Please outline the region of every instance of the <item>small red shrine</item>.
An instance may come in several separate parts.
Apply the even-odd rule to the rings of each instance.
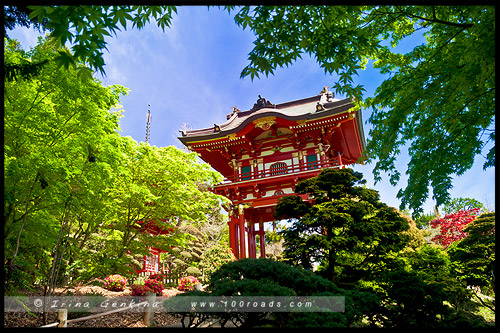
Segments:
[[[163,264],[160,265],[160,253],[167,252],[161,249],[153,247],[149,247],[149,255],[145,255],[139,260],[142,264],[142,268],[135,271],[140,274],[152,274],[162,272],[166,270]],[[173,231],[171,228],[167,229],[161,229],[154,221],[150,221],[145,224],[143,232],[149,233],[154,236],[160,235],[164,235],[168,234]],[[138,224],[143,225],[144,221],[139,221]],[[164,219],[159,219],[163,222],[167,221]]]
[[[281,197],[294,193],[294,188],[298,181],[317,176],[323,168],[341,168],[347,165],[356,163],[361,157],[365,146],[362,119],[360,110],[355,110],[352,99],[335,99],[333,93],[324,88],[320,95],[274,105],[261,96],[250,110],[240,111],[235,106],[225,122],[206,129],[183,131],[179,140],[190,150],[198,153],[200,157],[225,177],[224,182],[215,186],[213,191],[230,199],[233,205],[229,211],[230,218],[229,225],[230,245],[236,258],[256,258],[256,235],[260,235],[260,256],[265,258],[264,223],[274,221],[274,208]],[[310,200],[305,194],[302,199]]]

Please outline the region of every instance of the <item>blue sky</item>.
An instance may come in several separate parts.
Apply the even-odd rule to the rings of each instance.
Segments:
[[[241,71],[248,63],[247,57],[253,46],[254,36],[249,30],[243,30],[235,24],[233,16],[220,9],[203,6],[178,7],[178,14],[174,16],[171,27],[164,32],[153,23],[140,30],[129,28],[108,39],[108,52],[104,51],[106,77],[97,76],[104,85],[120,84],[130,89],[129,95],[122,98],[121,102],[124,112],[120,124],[123,136],[130,136],[139,141],[145,141],[147,110],[151,110],[150,144],[157,146],[174,146],[185,149],[177,138],[184,125],[191,129],[206,128],[225,121],[233,106],[243,110],[251,109],[260,94],[274,104],[317,95],[324,86],[333,86],[335,78],[325,73],[314,60],[306,55],[290,67],[276,70],[275,75],[258,79],[240,78]],[[454,177],[453,188],[450,193],[452,198],[461,197],[473,198],[484,203],[490,211],[495,209],[494,167],[483,171],[484,156],[477,156],[475,165],[461,177]],[[367,186],[379,191],[382,201],[397,208],[401,202],[395,197],[399,189],[406,186],[406,172],[409,156],[403,152],[396,165],[403,176],[397,186],[390,185],[387,175],[383,175],[382,181],[374,185],[372,171],[373,165],[355,165],[354,169],[363,173],[367,181]],[[364,85],[367,97],[372,96],[376,88],[385,78],[369,66],[356,79],[355,83]],[[18,39],[25,49],[36,44],[39,33],[34,29],[17,28],[8,35]],[[367,122],[371,110],[363,110],[364,129],[366,138],[371,127]],[[423,207],[425,212],[431,212],[434,204],[430,198]],[[335,96],[341,99],[348,96]]]

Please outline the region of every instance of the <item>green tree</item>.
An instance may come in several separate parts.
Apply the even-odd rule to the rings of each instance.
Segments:
[[[200,266],[204,257],[204,249],[205,247],[203,239],[203,234],[196,228],[189,224],[187,224],[179,227],[179,231],[189,234],[190,236],[186,243],[175,251],[172,261],[175,265],[174,267],[177,274],[182,277],[190,275],[200,279],[202,274],[201,267]]]
[[[126,93],[126,89],[120,86],[102,87],[97,80],[83,82],[75,70],[59,70],[51,60],[56,52],[46,41],[40,40],[39,44],[28,52],[23,51],[15,40],[6,40],[4,54],[6,61],[13,64],[48,61],[37,74],[29,79],[21,77],[4,83],[4,176],[4,226],[5,258],[9,266],[20,272],[31,272],[32,279],[25,280],[27,284],[37,281],[53,286],[57,279],[59,268],[67,264],[68,259],[64,254],[75,245],[70,241],[73,228],[80,223],[88,223],[84,228],[90,228],[96,221],[82,221],[90,217],[82,212],[100,208],[98,201],[111,178],[113,161],[106,152],[109,148],[109,137],[117,136],[118,122],[120,111],[112,108],[118,105],[119,96]]]
[[[325,169],[316,177],[299,182],[294,189],[297,194],[308,194],[314,198],[314,203],[310,206],[298,196],[290,196],[280,200],[276,208],[276,218],[289,217],[296,219],[292,226],[282,232],[285,240],[284,258],[295,264],[299,264],[306,268],[311,268],[314,262],[322,264],[327,278],[341,285],[351,285],[363,278],[367,279],[377,271],[387,269],[383,258],[394,256],[409,244],[410,235],[402,232],[409,230],[409,222],[396,210],[379,201],[378,191],[359,186],[365,182],[361,173],[346,169]]]
[[[367,145],[367,155],[375,164],[374,171],[375,181],[381,181],[381,172],[389,172],[391,184],[397,185],[401,172],[395,166],[395,161],[402,148],[409,144],[408,185],[398,192],[402,208],[408,207],[417,214],[422,212],[421,206],[428,196],[428,186],[433,187],[433,196],[439,206],[448,200],[453,174],[461,175],[473,165],[474,158],[482,152],[488,142],[493,142],[493,147],[487,152],[484,168],[494,166],[495,158],[494,104],[495,100],[495,7],[471,6],[271,6],[239,7],[229,6],[228,11],[236,11],[235,22],[243,28],[249,28],[255,35],[254,47],[249,55],[249,65],[243,69],[241,76],[255,78],[262,74],[273,74],[276,68],[290,65],[305,54],[313,56],[326,73],[334,75],[333,87],[337,93],[355,98],[359,105],[373,108],[369,120],[373,126]],[[370,60],[387,78],[377,89],[374,96],[363,101],[363,87],[355,83],[354,79]],[[408,53],[399,53],[397,46],[407,41],[409,36],[423,36],[422,42],[413,42]]]
[[[154,223],[159,229],[168,230],[178,225],[177,220],[205,220],[208,212],[215,206],[219,205],[219,196],[207,190],[202,184],[214,184],[220,181],[221,176],[206,165],[198,164],[195,153],[186,153],[172,146],[166,147],[155,147],[143,142],[138,143],[129,137],[124,137],[120,142],[124,157],[114,175],[114,186],[109,188],[108,195],[113,201],[114,215],[108,220],[109,232],[115,236],[116,240],[114,263],[119,267],[121,260],[124,268],[129,264],[130,256],[137,253],[147,254],[148,245],[169,252],[171,246],[180,246],[185,240],[180,239],[176,240],[174,236],[183,238],[183,232],[160,235],[152,235],[146,231],[149,223]]]
[[[382,288],[378,293],[383,300],[384,307],[379,315],[384,327],[409,328],[423,328],[454,327],[458,325],[466,327],[487,327],[488,325],[480,316],[468,313],[466,304],[470,304],[470,293],[461,282],[454,277],[450,259],[445,251],[433,245],[425,245],[414,251],[401,253],[398,262],[392,269],[382,272],[377,280],[378,286]]]
[[[237,260],[228,244],[226,242],[222,243],[217,243],[205,250],[203,254],[203,258],[200,264],[203,270],[203,274],[201,282],[204,283],[210,282],[209,281],[210,276],[216,271],[224,264],[235,260]]]
[[[469,223],[464,230],[467,234],[466,237],[450,246],[448,252],[452,261],[455,265],[456,274],[469,285],[483,287],[487,292],[488,288],[494,292],[495,288],[495,212],[490,213],[485,213],[476,218],[473,222]]]
[[[220,181],[220,175],[198,163],[194,153],[186,153],[174,147],[155,147],[118,135],[119,97],[128,90],[120,86],[103,87],[97,79],[87,80],[78,75],[78,69],[63,70],[52,60],[59,50],[45,40],[28,52],[22,50],[16,40],[7,40],[4,49],[5,59],[14,64],[50,60],[30,79],[20,76],[5,82],[4,191],[4,235],[6,267],[10,282],[6,286],[16,286],[17,281],[23,281],[22,288],[35,282],[47,284],[49,294],[56,284],[69,277],[83,280],[118,272],[129,273],[134,263],[134,256],[148,254],[148,247],[154,247],[169,251],[171,246],[183,243],[183,235],[175,231],[175,220],[204,220],[210,210],[219,205],[219,197],[207,190],[207,186]],[[160,229],[171,228],[168,235],[153,235],[146,231],[149,223],[155,223]]]
[[[469,210],[473,208],[479,208],[480,212],[478,213],[482,213],[486,212],[486,207],[482,203],[475,199],[469,198],[455,198],[453,199],[452,199],[444,205],[443,209],[444,213],[449,214],[457,212],[461,210]]]
[[[423,230],[427,230],[432,227],[430,227],[430,223],[431,221],[436,219],[437,217],[434,212],[430,212],[428,213],[420,214],[415,220],[415,222],[418,228]]]
[[[332,85],[336,92],[356,99],[358,106],[371,107],[373,111],[368,121],[373,125],[367,147],[367,155],[375,164],[374,173],[376,182],[381,180],[381,172],[389,172],[391,184],[397,185],[401,173],[395,166],[396,157],[407,144],[411,159],[408,164],[409,184],[398,192],[402,208],[409,207],[417,215],[422,213],[422,205],[429,195],[428,186],[433,187],[433,197],[439,206],[448,201],[453,174],[461,175],[471,167],[476,156],[482,153],[488,143],[492,142],[493,146],[486,154],[485,168],[494,166],[495,159],[494,102],[495,82],[494,7],[472,6],[266,6],[246,7],[226,6],[229,12],[236,11],[235,22],[244,29],[248,27],[255,35],[254,47],[249,56],[250,64],[243,69],[241,76],[255,78],[262,74],[273,74],[276,68],[290,65],[305,54],[313,56],[326,73],[335,75],[336,80]],[[46,20],[43,26],[52,30],[51,35],[60,46],[72,41],[72,53],[65,51],[56,56],[58,63],[69,66],[79,59],[89,64],[92,69],[103,72],[104,62],[102,56],[106,43],[105,38],[131,22],[133,27],[142,28],[152,16],[162,29],[169,26],[176,8],[170,6],[31,6],[29,18],[42,22]],[[374,97],[363,100],[363,86],[355,84],[354,79],[370,60],[388,77],[377,89]],[[425,40],[403,55],[395,48],[409,36],[423,36]]]
[[[206,219],[202,221],[193,221],[192,224],[198,228],[203,235],[203,239],[205,243],[207,249],[217,245],[229,242],[229,230],[227,222],[227,216],[223,215],[220,210],[220,206],[214,206],[207,214]]]

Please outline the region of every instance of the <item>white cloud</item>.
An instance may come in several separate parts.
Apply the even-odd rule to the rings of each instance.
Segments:
[[[27,28],[23,26],[18,26],[13,30],[7,32],[8,36],[19,41],[23,49],[28,50],[38,44],[38,37],[45,35],[34,28]]]

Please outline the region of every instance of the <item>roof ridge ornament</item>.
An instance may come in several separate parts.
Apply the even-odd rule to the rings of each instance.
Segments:
[[[269,101],[259,95],[257,96],[260,98],[258,98],[256,103],[254,105],[251,110],[257,110],[262,108],[266,106],[272,106],[273,104]]]
[[[227,120],[228,120],[235,114],[239,112],[240,112],[240,108],[239,110],[236,106],[233,106],[232,109],[233,109],[232,113],[228,114],[227,116]]]
[[[326,101],[329,102],[333,102],[334,96],[335,96],[333,92],[328,91],[328,88],[331,86],[324,86],[320,93],[320,95],[322,95],[326,94]]]

